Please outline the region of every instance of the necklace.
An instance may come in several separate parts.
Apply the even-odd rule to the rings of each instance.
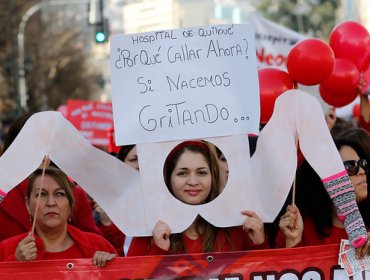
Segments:
[[[73,241],[71,237],[67,233],[62,244],[58,245],[54,244],[54,245],[44,243],[45,245],[45,251],[48,252],[62,252],[69,248],[73,243]],[[52,246],[47,246],[50,245]]]
[[[72,240],[67,232],[65,239],[63,243],[62,250],[63,251],[64,251],[69,247],[70,247],[71,244],[72,246]]]

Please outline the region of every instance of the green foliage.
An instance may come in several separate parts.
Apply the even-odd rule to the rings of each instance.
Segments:
[[[259,0],[257,8],[263,16],[271,20],[303,34],[306,34],[313,37],[318,37],[323,39],[327,39],[336,22],[336,11],[339,5],[339,1],[333,0],[278,0],[280,1],[272,0]]]

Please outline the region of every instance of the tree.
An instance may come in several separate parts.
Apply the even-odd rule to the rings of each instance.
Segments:
[[[262,14],[262,15],[274,21],[303,34],[306,34],[313,37],[317,37],[327,39],[336,23],[336,11],[339,5],[339,1],[333,0],[283,0],[279,1],[271,0],[262,0],[258,2],[257,8]]]
[[[15,27],[18,20],[16,16],[20,0],[8,0],[4,1],[0,1],[0,116],[2,120],[9,118],[13,115],[16,109],[16,98],[17,94],[15,84],[16,86],[16,53],[17,49],[15,45],[16,43],[16,34]]]
[[[64,19],[65,25],[58,28],[55,23],[56,19],[55,15],[44,16],[58,10],[58,7],[53,9],[43,9],[37,12],[28,20],[25,31],[26,78],[27,83],[28,105],[30,111],[52,110],[65,103],[67,99],[72,98],[88,99],[95,95],[99,89],[98,82],[99,71],[90,65],[87,54],[89,44],[91,40],[91,33],[84,31],[77,21],[73,18]],[[17,104],[17,35],[19,23],[25,12],[32,6],[41,1],[32,0],[28,1],[16,0],[5,0],[0,2],[0,117],[4,116],[5,112],[10,111],[14,115],[20,112],[13,104]],[[9,100],[14,106],[7,106],[1,111],[1,104],[10,104]]]

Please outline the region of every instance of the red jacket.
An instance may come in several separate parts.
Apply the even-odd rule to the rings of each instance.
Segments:
[[[74,227],[68,224],[67,230],[74,242],[74,246],[78,247],[77,248],[77,252],[81,255],[76,256],[75,254],[74,258],[92,258],[96,251],[103,251],[112,253],[117,254],[117,253],[110,243],[102,237],[96,234],[81,231]],[[0,243],[0,261],[16,261],[15,252],[17,247],[20,241],[22,241],[29,233],[24,233],[5,240]],[[44,247],[43,242],[39,237],[35,235],[36,239],[36,245],[38,250],[36,260],[45,260],[49,259],[44,251]],[[68,254],[64,254],[62,258],[68,258]]]
[[[367,131],[369,134],[370,132],[370,121],[368,122],[366,122],[364,118],[362,117],[364,116],[360,116],[360,127]]]
[[[126,237],[125,234],[120,231],[116,225],[112,223],[111,225],[107,226],[105,226],[100,223],[99,222],[98,226],[104,238],[110,242],[114,247],[118,253],[120,257],[124,257],[124,251],[123,249]]]
[[[6,194],[6,196],[0,204],[0,223],[1,227],[0,232],[0,241],[1,241],[19,234],[28,232],[32,225],[30,221],[30,216],[25,205],[25,197],[27,196],[28,180],[25,180]],[[94,232],[92,233],[101,234],[93,219],[91,206],[83,189],[77,186],[72,189],[74,190],[75,204],[73,211],[71,224],[83,231]]]
[[[265,242],[259,245],[255,245],[249,238],[248,234],[243,229],[241,226],[227,228],[229,233],[230,239],[234,247],[230,247],[225,234],[222,229],[218,229],[215,245],[215,252],[242,251],[247,250],[269,249],[267,238],[265,238]],[[133,239],[127,255],[130,256],[158,255],[168,255],[172,253],[171,251],[166,251],[160,248],[154,244],[151,237],[135,237]],[[201,239],[192,240],[187,237],[183,235],[185,246],[185,252],[183,252],[187,254],[198,253],[203,253],[202,248]]]

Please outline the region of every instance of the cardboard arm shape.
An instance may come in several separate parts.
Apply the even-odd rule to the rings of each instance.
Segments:
[[[150,206],[145,198],[153,194],[141,186],[140,173],[108,154],[90,145],[82,136],[59,112],[41,112],[32,116],[9,148],[0,159],[0,187],[7,192],[22,181],[38,167],[45,155],[86,190],[105,210],[117,226],[128,236],[142,236],[151,235],[153,225],[157,222],[158,217],[167,216],[166,220],[173,233],[183,231],[193,221],[194,215],[199,214],[216,226],[231,226],[241,224],[244,218],[239,212],[246,209],[256,211],[264,222],[271,222],[279,212],[285,200],[293,181],[296,169],[297,159],[296,143],[298,138],[303,153],[325,184],[330,185],[327,190],[337,190],[338,181],[349,180],[345,173],[343,164],[329,132],[319,103],[316,98],[299,90],[291,90],[286,92],[277,99],[273,116],[262,131],[257,143],[257,150],[249,161],[249,152],[246,150],[248,164],[246,164],[249,188],[238,187],[239,194],[225,191],[215,200],[194,210],[190,205],[182,206],[174,198],[173,203],[156,204],[167,194],[163,191],[156,193],[157,198]],[[361,216],[343,215],[347,232],[356,247],[362,242],[366,231]],[[232,183],[236,172],[230,172],[228,183]],[[345,187],[354,192],[350,181]],[[350,213],[359,214],[357,208]],[[172,211],[177,215],[165,215]],[[337,207],[342,207],[333,199]],[[154,209],[160,212],[153,215]],[[240,140],[240,136],[231,136],[236,138]],[[227,208],[235,210],[227,212]],[[246,200],[234,198],[241,197]],[[355,225],[356,230],[351,229]]]

